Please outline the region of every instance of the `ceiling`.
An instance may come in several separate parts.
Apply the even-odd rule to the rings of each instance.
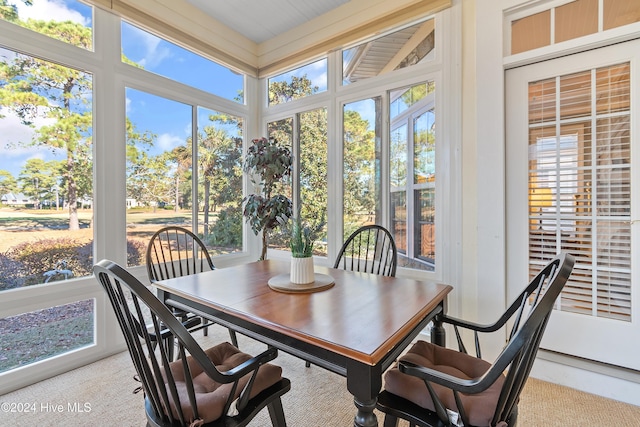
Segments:
[[[340,6],[349,2],[351,0],[186,0],[191,4],[218,21],[242,34],[251,40],[259,44],[276,36],[301,25]]]

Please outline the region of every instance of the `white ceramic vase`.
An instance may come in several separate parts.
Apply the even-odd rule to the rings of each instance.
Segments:
[[[291,259],[291,263],[290,282],[297,284],[308,284],[314,282],[314,272],[313,257],[298,258],[292,257]]]

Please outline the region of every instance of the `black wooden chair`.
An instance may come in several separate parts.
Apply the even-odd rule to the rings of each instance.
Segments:
[[[546,326],[556,300],[566,283],[573,269],[574,259],[571,255],[561,254],[543,268],[495,323],[488,325],[482,325],[444,316],[439,317],[443,322],[453,326],[458,343],[458,351],[419,341],[400,359],[398,365],[385,373],[385,389],[378,397],[377,409],[385,413],[384,427],[396,426],[399,419],[407,420],[411,426],[448,426],[452,425],[506,427],[516,425],[518,399],[530,372]],[[481,359],[479,333],[489,333],[498,331],[508,324],[511,328],[506,345],[492,364]],[[458,328],[464,328],[473,331],[475,355],[468,355]]]
[[[157,281],[209,271],[215,268],[207,248],[199,237],[189,230],[178,226],[168,226],[162,228],[154,233],[149,242],[146,252],[146,263],[148,275],[152,284]],[[185,322],[190,314],[183,311],[175,309],[174,314]],[[233,345],[239,347],[235,331],[229,329],[230,338]],[[196,328],[204,330],[205,335],[207,335],[207,329],[211,322],[202,318],[202,325]]]
[[[286,423],[280,397],[290,390],[290,381],[282,376],[282,369],[278,366],[268,363],[277,357],[277,349],[271,348],[254,357],[241,352],[230,343],[221,343],[204,351],[190,333],[174,315],[148,288],[120,266],[110,260],[103,260],[94,266],[93,272],[106,292],[113,308],[122,331],[145,396],[145,408],[148,425],[168,427],[185,426],[226,427],[235,426],[245,426],[266,406],[269,411],[273,427],[285,427]],[[178,343],[179,360],[172,362],[164,346],[154,346],[147,329],[138,330],[138,325],[149,323],[142,320],[149,318],[155,336],[161,336],[164,330],[169,330]]]
[[[344,243],[335,261],[334,268],[375,274],[394,277],[396,273],[397,263],[397,249],[393,237],[387,229],[379,225],[365,225],[356,230]]]

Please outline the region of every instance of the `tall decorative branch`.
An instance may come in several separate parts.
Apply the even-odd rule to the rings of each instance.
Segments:
[[[262,231],[262,249],[260,260],[266,259],[268,244],[268,234],[274,229],[287,222],[292,215],[292,201],[283,194],[273,194],[277,189],[279,184],[285,184],[287,179],[291,176],[293,160],[290,150],[285,146],[280,145],[275,138],[264,138],[254,139],[247,152],[244,162],[244,171],[251,174],[251,180],[255,187],[260,189],[260,193],[251,194],[243,199],[244,205],[243,215],[256,236]]]

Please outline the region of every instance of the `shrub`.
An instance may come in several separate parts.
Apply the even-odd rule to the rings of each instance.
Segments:
[[[205,241],[207,245],[214,247],[234,248],[241,247],[242,243],[242,212],[240,207],[236,206],[229,206],[219,212],[217,219]]]
[[[20,263],[12,259],[5,254],[0,254],[0,291],[15,288],[23,286],[24,278],[20,274]]]
[[[135,240],[127,240],[127,265],[141,265],[146,263],[144,256],[146,252],[146,246],[143,242]]]
[[[33,242],[25,242],[11,248],[5,253],[8,257],[19,263],[18,270],[24,281],[23,286],[43,283],[45,279],[44,274],[55,269],[64,269],[72,271],[74,276],[81,276],[90,274],[92,264],[91,255],[92,242],[82,244],[72,238],[59,238],[57,239],[43,239]],[[51,280],[60,280],[64,276],[52,277]]]
[[[5,253],[0,255],[0,290],[3,290],[44,283],[47,278],[44,273],[51,272],[57,269],[63,270],[70,270],[73,274],[73,278],[91,275],[94,262],[93,257],[93,242],[80,243],[72,238],[59,238],[57,239],[44,239],[33,242],[25,242],[11,248]],[[128,265],[139,265],[144,263],[144,254],[147,246],[142,242],[127,240],[127,259]],[[52,275],[49,281],[63,280],[65,278],[63,274]]]

